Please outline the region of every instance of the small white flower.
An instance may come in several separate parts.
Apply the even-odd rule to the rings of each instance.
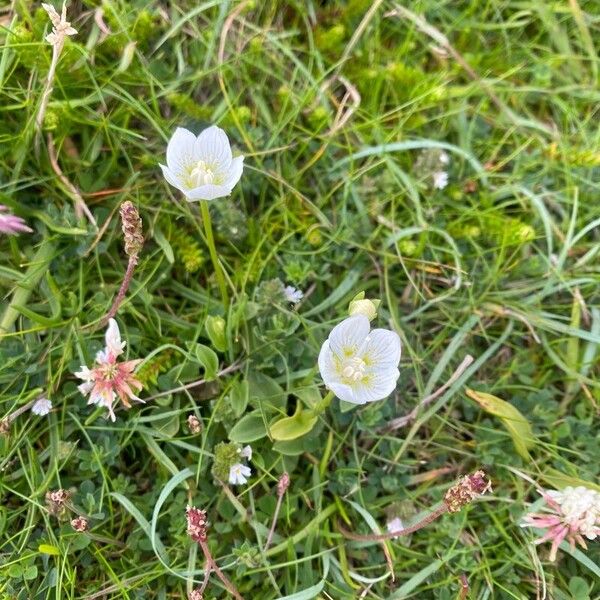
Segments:
[[[247,479],[251,474],[251,469],[247,466],[240,463],[236,463],[230,467],[229,479],[229,483],[233,485],[242,485],[247,483]]]
[[[439,156],[439,160],[442,165],[446,165],[449,164],[449,160],[450,160],[448,155],[446,152],[442,151]]]
[[[304,296],[303,292],[290,285],[289,285],[284,288],[284,293],[287,301],[293,304],[297,304],[301,301]]]
[[[399,517],[396,517],[387,522],[387,529],[389,533],[398,533],[404,529],[404,525],[402,521]]]
[[[448,182],[448,176],[447,172],[443,171],[438,171],[433,173],[432,178],[433,176],[433,188],[441,190],[447,186]]]
[[[250,445],[247,445],[243,448],[238,450],[238,454],[242,457],[248,459],[246,460],[251,460],[252,458],[252,449]]]
[[[342,400],[356,404],[362,404],[386,398],[395,388],[399,373],[398,368],[401,352],[400,338],[395,332],[384,329],[375,329],[370,332],[369,319],[364,315],[360,314],[349,317],[336,326],[322,346],[318,360],[319,369],[326,387],[334,392],[336,396]]]
[[[59,15],[55,8],[51,4],[42,3],[42,6],[47,13],[53,25],[53,29],[51,33],[45,37],[46,41],[52,45],[63,42],[65,36],[71,36],[77,34],[77,30],[72,27],[68,21],[66,21],[66,4],[63,3],[61,15]]]
[[[200,133],[197,137],[187,129],[178,127],[168,143],[166,157],[167,166],[160,165],[166,180],[173,186],[182,191],[189,201],[211,200],[229,195],[242,176],[244,156],[233,158],[229,140],[224,131],[216,126],[211,126]]]
[[[31,409],[32,413],[39,416],[46,416],[51,411],[53,407],[52,403],[49,399],[42,397],[35,402]]]

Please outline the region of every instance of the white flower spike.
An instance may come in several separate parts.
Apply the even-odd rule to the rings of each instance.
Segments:
[[[72,27],[68,21],[66,21],[66,4],[63,3],[61,14],[61,16],[51,4],[42,3],[42,6],[47,13],[53,25],[53,31],[45,37],[46,41],[52,45],[56,45],[58,43],[63,44],[65,36],[72,36],[77,34],[77,30]]]
[[[52,403],[49,399],[42,397],[35,402],[32,407],[31,410],[32,413],[39,416],[45,416],[49,414],[53,407]]]
[[[233,158],[229,140],[224,131],[216,126],[211,126],[200,133],[197,137],[187,129],[177,128],[170,140],[167,147],[166,159],[167,165],[159,164],[168,183],[182,191],[189,201],[210,200],[230,195],[233,188],[241,178],[244,156]]]
[[[386,526],[389,533],[393,533],[396,534],[400,532],[404,529],[404,525],[402,521],[399,517],[396,517],[391,520],[387,522]],[[401,536],[396,536],[399,537]]]
[[[369,320],[365,315],[359,314],[345,319],[333,329],[321,349],[318,360],[319,369],[325,385],[340,399],[355,404],[363,404],[386,398],[395,388],[399,375],[398,367],[401,353],[400,337],[395,332],[385,329],[370,330]]]
[[[243,485],[247,483],[247,478],[251,476],[251,469],[247,466],[240,463],[236,463],[230,467],[229,480],[230,485]]]

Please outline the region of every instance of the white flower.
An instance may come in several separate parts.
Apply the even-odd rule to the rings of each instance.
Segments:
[[[290,285],[289,285],[284,288],[284,293],[287,301],[293,304],[298,304],[302,299],[304,295],[302,291]]]
[[[383,329],[375,329],[370,332],[369,318],[360,314],[349,317],[336,326],[322,346],[318,360],[319,369],[325,385],[340,399],[351,403],[360,404],[385,399],[395,388],[399,374],[398,367],[401,351],[400,338],[395,332]]]
[[[47,415],[51,411],[53,407],[52,403],[49,399],[42,397],[35,402],[31,408],[31,412],[39,416],[43,416]]]
[[[439,156],[439,160],[442,165],[446,165],[448,164],[450,159],[449,158],[448,154],[444,151],[442,151]]]
[[[42,3],[42,6],[47,13],[53,25],[53,29],[51,33],[45,37],[46,41],[52,45],[63,42],[65,36],[71,36],[77,34],[77,30],[71,27],[70,23],[66,21],[66,4],[63,3],[61,16],[59,15],[55,8],[50,4]]]
[[[247,479],[251,474],[251,469],[247,466],[240,463],[236,463],[230,467],[229,479],[229,483],[233,485],[242,485],[247,483]]]
[[[568,486],[561,491],[551,490],[545,492],[555,503],[559,505],[564,518],[564,522],[572,526],[576,524],[579,531],[589,539],[596,539],[600,525],[600,493],[595,490],[589,489],[583,486],[574,487]]]
[[[441,190],[447,186],[448,182],[448,176],[447,172],[443,171],[438,171],[433,173],[432,178],[433,176],[433,188]]]
[[[387,522],[387,529],[389,533],[398,533],[404,529],[404,525],[402,521],[399,517],[396,517]]]
[[[246,460],[251,460],[252,458],[252,449],[250,445],[247,445],[243,448],[238,450],[238,454],[242,457],[248,459]]]
[[[216,126],[211,126],[200,133],[197,137],[191,132],[183,128],[178,127],[168,143],[166,157],[167,166],[160,165],[166,180],[173,186],[183,192],[188,200],[211,200],[229,195],[241,176],[243,168],[243,155],[232,159],[232,152],[228,138],[224,131]]]

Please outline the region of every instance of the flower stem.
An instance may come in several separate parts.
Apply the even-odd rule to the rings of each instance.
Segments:
[[[203,541],[198,541],[199,544],[205,556],[207,563],[207,571],[206,575],[207,577],[211,570],[217,575],[231,595],[238,600],[244,600],[243,598],[233,584],[220,569],[213,558],[207,543]]]
[[[206,239],[214,269],[224,306],[227,309],[229,302],[226,283],[224,276],[223,268],[220,263],[217,256],[213,233],[211,219],[207,201],[201,201],[200,204],[202,217]]]
[[[123,281],[110,309],[103,319],[102,323],[104,324],[108,323],[109,319],[114,318],[121,304],[124,299],[132,279],[136,267],[138,262],[138,256],[130,256],[126,272]]]
[[[335,396],[333,391],[328,391],[328,393],[318,402],[314,406],[311,410],[313,416],[317,416],[326,410]]]

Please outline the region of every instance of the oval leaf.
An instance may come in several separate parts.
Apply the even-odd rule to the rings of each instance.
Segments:
[[[249,443],[265,437],[267,433],[264,420],[260,411],[255,411],[240,419],[234,426],[229,433],[229,439],[240,444]]]
[[[531,426],[522,413],[511,404],[493,395],[473,390],[467,388],[466,391],[467,396],[479,404],[481,408],[490,414],[500,418],[504,426],[508,431],[511,436],[515,448],[519,455],[526,459],[530,459],[529,449],[534,446],[535,440]]]
[[[293,416],[280,419],[270,426],[270,433],[273,438],[278,441],[287,441],[296,439],[310,432],[318,420],[318,416],[314,416],[311,411],[303,411],[299,405],[296,412]]]

